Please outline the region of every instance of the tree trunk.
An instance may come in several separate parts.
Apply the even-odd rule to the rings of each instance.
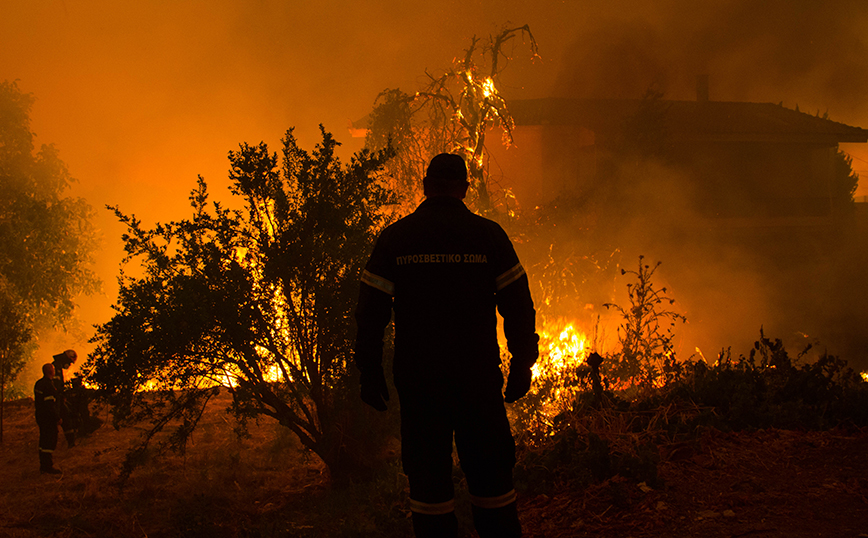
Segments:
[[[4,421],[5,399],[5,379],[0,380],[0,443],[3,443]]]
[[[325,464],[328,469],[332,485],[338,488],[344,488],[353,483],[369,481],[373,478],[378,468],[376,454],[366,453],[359,444],[342,442],[338,437],[331,435],[320,443],[315,451]]]
[[[371,410],[363,402],[340,401],[332,411],[326,430],[315,446],[314,451],[326,465],[333,485],[338,488],[345,487],[353,483],[369,481],[395,457],[387,449],[390,443],[398,435],[397,408],[387,413],[381,413]]]

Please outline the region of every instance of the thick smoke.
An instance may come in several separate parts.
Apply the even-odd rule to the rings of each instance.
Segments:
[[[103,205],[116,205],[149,223],[188,216],[187,195],[200,173],[211,183],[215,198],[225,194],[227,154],[241,142],[276,144],[285,129],[294,125],[303,145],[313,146],[320,122],[337,136],[347,157],[362,144],[348,136],[344,126],[368,113],[377,93],[388,87],[414,92],[426,79],[425,72],[440,72],[467,46],[472,35],[485,38],[507,23],[530,25],[544,60],[531,65],[518,42],[501,83],[507,98],[574,96],[639,97],[651,86],[673,99],[693,99],[696,74],[709,74],[711,99],[779,102],[853,125],[868,126],[868,110],[862,97],[868,78],[865,29],[868,9],[860,0],[747,2],[741,1],[513,0],[383,0],[376,2],[288,2],[281,0],[217,0],[205,3],[13,0],[0,18],[0,80],[14,80],[38,98],[31,118],[40,143],[55,143],[79,184],[76,190],[100,212],[97,224],[105,231],[106,243],[98,269],[107,286],[105,295],[81,301],[86,324],[106,322],[112,312],[122,229]],[[728,260],[705,270],[706,279],[669,274],[692,266],[662,252],[662,273],[689,317],[697,304],[718,304],[738,294],[754,297],[769,287],[744,253],[719,247],[696,257]],[[650,230],[624,217],[623,264],[632,264],[633,250],[656,256],[643,245],[677,233]],[[714,345],[727,345],[746,332],[756,333],[760,319],[768,328],[784,315],[765,301],[754,301],[748,329],[722,327]],[[722,307],[688,326],[714,325],[731,318]],[[601,285],[576,308],[608,300],[613,287]],[[84,357],[87,345],[63,339],[58,348],[75,345]],[[691,288],[706,287],[702,293],[681,294],[688,281]],[[504,173],[521,176],[520,166],[504,166]],[[594,245],[579,244],[574,250],[577,256]],[[855,144],[853,155],[868,161]],[[710,287],[709,280],[730,283]],[[868,167],[857,159],[855,169]]]
[[[579,28],[567,50],[554,93],[559,95],[638,98],[651,86],[673,99],[694,99],[695,75],[708,74],[711,79],[711,99],[783,103],[811,113],[828,111],[833,120],[858,125],[867,121],[864,92],[868,79],[865,58],[868,53],[868,40],[864,31],[868,15],[868,6],[857,0],[826,2],[816,0],[774,1],[767,2],[731,1],[642,3],[640,9],[617,9],[586,20],[587,26]]]
[[[690,324],[680,329],[681,357],[691,355],[698,346],[709,360],[729,345],[734,355],[748,352],[762,327],[767,337],[782,338],[793,355],[813,343],[816,352],[839,354],[861,369],[868,366],[865,335],[868,286],[864,272],[866,237],[847,225],[832,232],[780,229],[724,230],[708,225],[696,209],[698,181],[654,158],[640,162],[622,163],[613,174],[620,180],[603,195],[597,185],[582,186],[596,205],[585,203],[585,210],[599,213],[596,249],[617,248],[622,266],[633,270],[640,253],[650,262],[663,261],[656,276],[676,300],[676,309],[687,316]],[[563,97],[640,99],[649,89],[663,94],[664,99],[695,100],[698,74],[710,77],[710,100],[772,102],[860,127],[868,124],[864,93],[868,77],[865,61],[868,45],[864,31],[868,7],[862,2],[781,1],[777,2],[661,2],[599,13],[575,31],[550,94]],[[854,156],[854,169],[864,168],[860,148],[846,147]],[[548,192],[549,200],[560,193]]]

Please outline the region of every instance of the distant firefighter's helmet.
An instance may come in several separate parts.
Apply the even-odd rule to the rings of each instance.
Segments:
[[[67,368],[77,360],[77,354],[73,349],[69,349],[53,356],[54,361],[58,364],[63,368]]]

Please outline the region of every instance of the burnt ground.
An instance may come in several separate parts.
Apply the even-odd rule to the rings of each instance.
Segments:
[[[333,492],[328,486],[318,462],[304,455],[284,429],[265,423],[252,430],[253,438],[241,442],[232,435],[232,422],[218,405],[208,412],[186,455],[154,459],[135,472],[123,490],[114,485],[125,452],[143,430],[135,428],[116,430],[107,425],[70,450],[61,441],[56,460],[65,473],[56,477],[37,474],[36,433],[31,401],[23,400],[6,408],[5,439],[0,448],[0,537],[219,537],[410,537],[408,512],[400,501],[402,486],[393,482],[389,495],[368,491],[352,495]],[[556,488],[542,495],[520,495],[520,509],[528,538],[599,537],[729,537],[868,537],[868,430],[818,432],[777,430],[729,433],[710,430],[694,441],[660,446],[659,486],[655,490],[618,477],[583,488]]]
[[[526,533],[530,537],[647,537],[651,536],[729,538],[748,537],[868,537],[868,431],[829,431],[825,432],[770,430],[751,432],[723,433],[711,430],[696,442],[662,447],[659,474],[665,484],[655,491],[617,477],[580,491],[562,491],[529,499],[522,503]]]

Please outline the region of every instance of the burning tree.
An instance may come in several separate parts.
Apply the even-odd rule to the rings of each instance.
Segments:
[[[385,146],[390,140],[399,154],[390,166],[394,174],[402,180],[407,190],[412,190],[411,182],[421,177],[431,156],[443,152],[454,152],[462,155],[467,163],[472,204],[482,213],[490,212],[496,205],[492,199],[486,166],[485,138],[488,131],[495,126],[502,128],[502,142],[508,146],[513,142],[512,134],[514,123],[505,100],[496,84],[509,59],[504,47],[519,34],[528,40],[533,60],[538,57],[537,45],[528,25],[505,29],[485,42],[474,36],[462,57],[455,59],[451,68],[438,76],[425,72],[429,82],[419,91],[411,95],[395,90],[387,89],[378,96],[370,119],[368,145],[375,148]]]
[[[136,258],[141,260],[142,277],[122,276],[115,316],[96,331],[96,349],[85,367],[89,380],[111,394],[117,421],[150,418],[154,424],[139,450],[144,450],[153,437],[171,423],[176,425],[168,444],[181,450],[209,401],[222,386],[228,387],[241,432],[248,418],[269,416],[290,430],[327,465],[334,480],[341,481],[371,466],[366,453],[356,447],[364,421],[351,415],[362,412],[350,360],[352,333],[351,312],[357,298],[359,274],[379,229],[387,222],[380,209],[389,199],[377,178],[390,152],[359,152],[345,168],[333,153],[338,143],[326,131],[312,154],[300,148],[290,129],[284,138],[281,165],[264,143],[254,147],[243,143],[238,152],[230,152],[232,193],[244,200],[245,210],[230,211],[215,203],[209,212],[206,182],[201,178],[190,196],[193,218],[145,229],[137,219],[113,210],[129,230],[124,236],[127,263]]]

